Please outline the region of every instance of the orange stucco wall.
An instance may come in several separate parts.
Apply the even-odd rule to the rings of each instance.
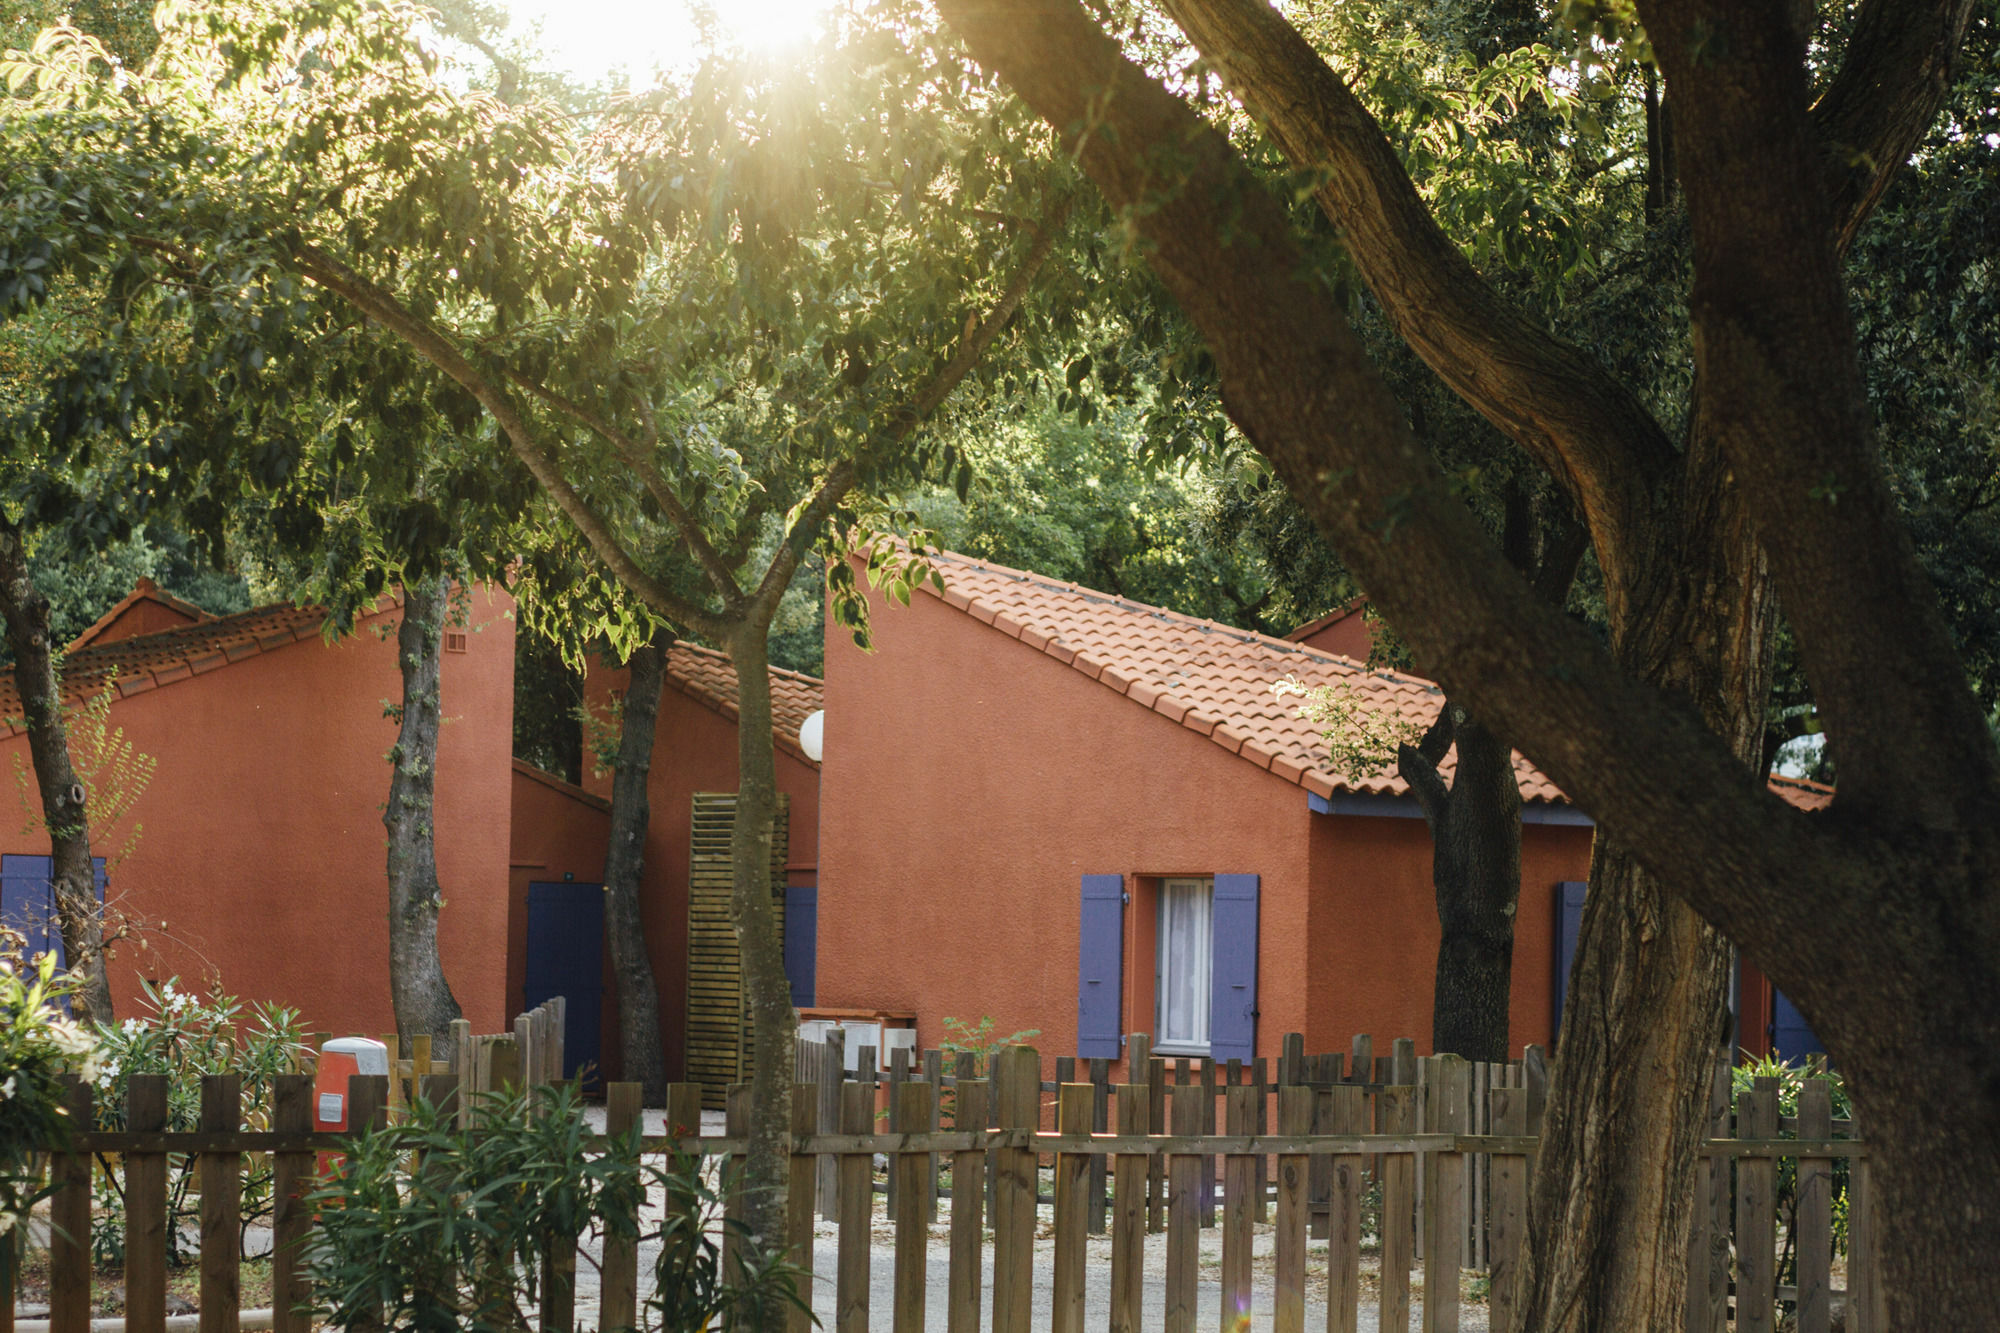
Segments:
[[[1258,1054],[1275,1057],[1286,1031],[1304,1032],[1310,1050],[1344,1050],[1354,1032],[1413,1037],[1427,1049],[1437,937],[1428,836],[1421,819],[1312,815],[1303,790],[929,596],[906,608],[874,603],[875,652],[862,654],[843,634],[828,635],[818,946],[818,1004],[916,1012],[920,1045],[938,1045],[946,1016],[974,1022],[990,1014],[999,1033],[1035,1027],[1044,1057],[1075,1053],[1080,875],[1118,872],[1127,875],[1123,1028],[1150,1031],[1153,1001],[1153,905],[1158,876],[1252,871],[1260,876]],[[1590,830],[1533,826],[1527,831],[1512,1023],[1517,1041],[1547,1041],[1554,884],[1588,867]]]
[[[738,781],[736,724],[670,683],[662,692],[648,792],[649,818],[644,860],[642,913],[659,998],[662,1033],[669,1076],[678,1078],[685,1067],[685,1017],[692,798],[696,792],[734,791]],[[775,756],[778,787],[790,799],[788,863],[809,868],[816,860],[820,823],[819,771],[780,749]],[[622,668],[594,667],[586,678],[585,699],[592,712],[603,717],[615,693],[625,689],[626,673]],[[585,788],[609,798],[613,776],[586,773]]]
[[[139,976],[215,983],[244,999],[279,1002],[301,1010],[309,1029],[373,1034],[394,1029],[387,974],[385,836],[380,817],[391,775],[386,759],[395,730],[383,707],[401,697],[393,633],[399,609],[366,618],[353,636],[331,646],[315,640],[291,644],[121,700],[112,709],[113,723],[158,766],[132,817],[143,829],[128,858],[110,867],[109,904],[127,919],[134,936],[112,948],[114,1000],[120,1014],[133,1013]],[[453,990],[476,1030],[497,1031],[507,1016],[507,869],[514,625],[505,593],[473,593],[468,651],[443,657],[443,726],[437,774],[436,844],[446,904],[440,923],[441,953]],[[10,820],[0,851],[46,855],[47,842],[18,834]],[[130,823],[98,832],[96,851],[116,858]],[[28,763],[25,736],[0,742],[6,754]]]

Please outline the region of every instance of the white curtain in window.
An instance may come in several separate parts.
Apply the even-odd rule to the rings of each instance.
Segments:
[[[1162,883],[1159,902],[1155,1049],[1166,1053],[1208,1053],[1211,992],[1212,881],[1205,879],[1169,879]]]

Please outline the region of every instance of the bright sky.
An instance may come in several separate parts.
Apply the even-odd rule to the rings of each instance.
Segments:
[[[553,62],[586,79],[596,79],[621,66],[639,78],[656,65],[670,67],[693,63],[697,33],[684,0],[506,0],[518,27],[540,22],[543,45]],[[776,48],[810,37],[830,0],[712,0],[712,7],[729,33],[750,47]]]

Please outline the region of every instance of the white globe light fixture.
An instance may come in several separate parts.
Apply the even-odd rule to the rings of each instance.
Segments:
[[[799,733],[799,743],[806,756],[814,762],[821,762],[823,753],[823,728],[824,710],[816,710],[804,720]]]

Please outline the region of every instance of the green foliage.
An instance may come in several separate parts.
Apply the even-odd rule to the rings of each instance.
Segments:
[[[130,815],[152,780],[158,761],[136,750],[121,728],[110,721],[111,706],[118,697],[116,670],[105,679],[102,689],[79,705],[64,708],[64,725],[72,766],[87,795],[85,805],[92,825],[100,833],[115,826]],[[24,756],[18,753],[13,757],[18,793],[25,819],[23,836],[52,832],[71,837],[80,830],[53,829],[43,817]],[[119,851],[106,856],[107,869],[129,854],[143,832],[143,825],[133,822]]]
[[[1417,745],[1425,729],[1420,723],[1371,706],[1352,685],[1341,680],[1311,687],[1296,677],[1286,677],[1272,688],[1277,697],[1298,696],[1302,701],[1295,715],[1313,724],[1328,752],[1328,763],[1355,783],[1394,764],[1400,745]]]
[[[995,1021],[991,1015],[984,1015],[975,1023],[949,1016],[941,1019],[945,1034],[940,1043],[941,1053],[955,1060],[959,1054],[968,1053],[973,1056],[974,1077],[988,1077],[993,1057],[1008,1047],[1024,1043],[1041,1034],[1040,1028],[1018,1030],[1005,1036],[995,1036]]]
[[[1823,1078],[1828,1090],[1834,1120],[1850,1118],[1853,1113],[1852,1103],[1843,1079],[1837,1072],[1787,1062],[1777,1053],[1736,1065],[1731,1071],[1731,1113],[1739,1111],[1743,1094],[1753,1089],[1758,1078],[1769,1078],[1777,1081],[1778,1113],[1781,1120],[1796,1118],[1799,1096],[1810,1078]],[[1785,1224],[1786,1246],[1779,1259],[1779,1281],[1796,1282],[1796,1218],[1798,1206],[1797,1158],[1777,1159],[1775,1204],[1780,1220]],[[1848,1236],[1848,1211],[1851,1159],[1833,1158],[1831,1185],[1834,1252],[1845,1252]],[[1780,1128],[1779,1138],[1797,1138],[1797,1131]]]
[[[37,1156],[66,1141],[71,1128],[64,1103],[63,1076],[74,1072],[88,1079],[97,1073],[95,1043],[87,1031],[63,1015],[57,1007],[72,985],[69,978],[56,973],[53,953],[27,959],[24,939],[13,931],[0,927],[0,1072],[0,1220],[0,1291],[16,1292],[14,1265],[18,1254],[16,1228],[24,1226],[33,1205],[46,1194],[36,1164]]]
[[[309,1258],[316,1294],[342,1326],[364,1321],[391,1330],[517,1330],[526,1326],[540,1294],[540,1257],[553,1238],[592,1234],[658,1243],[657,1288],[641,1326],[676,1333],[734,1326],[773,1304],[796,1302],[795,1272],[779,1258],[762,1253],[737,1222],[720,1219],[724,1186],[703,1173],[698,1159],[676,1157],[660,1168],[644,1161],[637,1130],[596,1152],[584,1146],[589,1127],[573,1086],[495,1093],[479,1099],[466,1126],[421,1100],[397,1124],[353,1137],[341,1170],[313,1197],[322,1214]],[[637,1219],[647,1194],[664,1194],[665,1209],[642,1237]],[[724,1272],[718,1237],[733,1234],[740,1261],[735,1273]]]
[[[141,980],[140,1014],[99,1028],[95,1080],[97,1129],[125,1129],[129,1079],[136,1074],[167,1076],[168,1131],[192,1131],[199,1127],[203,1075],[235,1074],[241,1077],[243,1130],[270,1129],[276,1076],[290,1072],[304,1047],[298,1013],[270,1003],[254,1003],[246,1016],[236,998],[221,994],[205,997],[182,989],[177,977],[157,985]],[[191,1240],[199,1234],[199,1198],[191,1192],[198,1181],[192,1158],[178,1154],[169,1157],[167,1246],[168,1262],[177,1267],[192,1261]],[[123,1264],[123,1184],[108,1171],[93,1176],[98,1210],[115,1221],[92,1228],[93,1253],[100,1264]],[[241,1206],[242,1236],[272,1212],[271,1170],[268,1158],[246,1160]]]

